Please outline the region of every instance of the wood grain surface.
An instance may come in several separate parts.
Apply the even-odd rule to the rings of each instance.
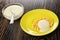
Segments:
[[[51,10],[51,11],[55,12],[59,19],[60,21],[60,0],[0,0],[0,40],[60,40],[60,22],[58,28],[53,32],[47,35],[43,36],[37,36],[37,37],[26,34],[21,28],[19,24],[21,18],[17,20],[16,20],[14,24],[10,25],[8,20],[3,17],[2,12],[2,8],[6,5],[12,3],[19,3],[23,4],[24,8],[25,8],[25,12],[23,13],[26,13],[28,11],[39,8],[40,10],[40,8],[47,9]],[[1,29],[2,29],[2,30],[1,31]]]

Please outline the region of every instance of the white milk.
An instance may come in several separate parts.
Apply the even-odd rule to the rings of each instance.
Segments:
[[[24,11],[24,7],[23,6],[15,5],[11,5],[7,7],[6,7],[3,12],[3,16],[7,19],[12,21],[11,22],[14,20],[16,20],[21,17]]]

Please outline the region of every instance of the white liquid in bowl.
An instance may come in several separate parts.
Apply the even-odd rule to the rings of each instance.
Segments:
[[[12,5],[10,6],[9,6],[5,9],[3,13],[4,17],[10,20],[12,15],[12,12],[14,16],[14,20],[16,20],[20,17],[21,17],[24,11],[24,8],[18,5]]]
[[[19,19],[22,15],[24,11],[24,7],[19,5],[11,5],[7,7],[3,10],[1,11],[3,11],[3,15],[6,19],[11,20],[11,23],[13,23],[13,21]]]

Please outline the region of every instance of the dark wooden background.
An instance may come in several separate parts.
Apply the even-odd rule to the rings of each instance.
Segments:
[[[12,3],[19,3],[23,4],[24,8],[25,8],[25,12],[23,13],[25,13],[30,10],[40,8],[48,9],[54,12],[55,12],[59,19],[60,21],[60,0],[0,0],[0,40],[60,40],[60,23],[59,21],[59,25],[57,29],[53,32],[47,35],[43,36],[37,36],[37,37],[29,35],[24,32],[23,31],[20,27],[19,23],[21,18],[18,20],[16,20],[14,24],[10,25],[8,20],[3,17],[2,12],[2,8],[6,5]]]

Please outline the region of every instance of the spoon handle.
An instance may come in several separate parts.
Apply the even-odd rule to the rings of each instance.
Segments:
[[[14,16],[12,15],[10,22],[10,24],[13,24],[14,22]]]

